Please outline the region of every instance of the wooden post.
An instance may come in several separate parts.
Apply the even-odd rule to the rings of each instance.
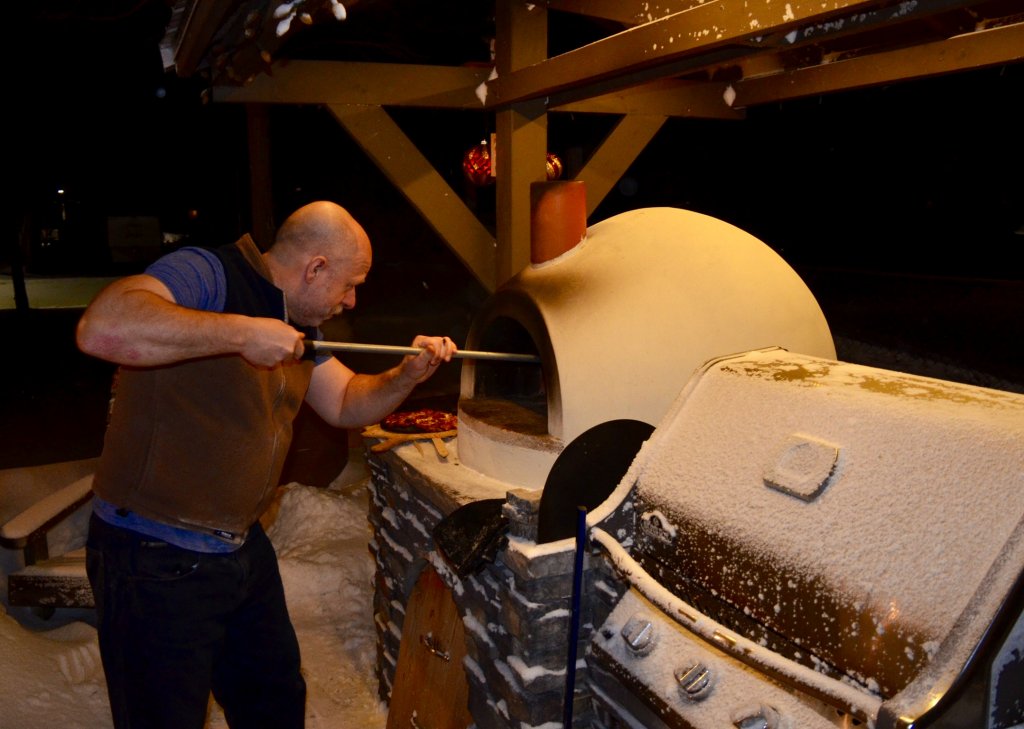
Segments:
[[[530,184],[546,180],[547,124],[547,108],[543,98],[516,103],[507,109],[498,111],[496,116],[497,222],[497,246],[496,279],[500,285],[530,263]],[[520,68],[547,60],[547,10],[541,3],[530,5],[512,0],[498,0],[497,7],[496,67],[499,78]]]

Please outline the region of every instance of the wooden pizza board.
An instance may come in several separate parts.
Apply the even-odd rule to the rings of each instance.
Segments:
[[[464,628],[451,592],[432,567],[427,565],[418,579],[407,606],[386,729],[408,729],[413,726],[428,729],[464,729],[474,723],[468,708],[468,685],[462,660],[466,654]]]
[[[386,451],[395,446],[405,442],[419,440],[431,440],[440,457],[447,458],[449,453],[442,439],[457,436],[457,430],[452,430],[433,433],[397,433],[385,430],[378,424],[365,427],[361,434],[365,437],[382,438],[382,442],[371,446],[370,450],[375,453]]]

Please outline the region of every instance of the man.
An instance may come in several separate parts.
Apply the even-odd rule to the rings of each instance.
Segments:
[[[346,210],[323,200],[300,208],[283,223],[270,250],[261,254],[249,237],[212,251],[189,248],[169,254],[139,274],[111,283],[87,308],[78,326],[77,341],[83,352],[120,364],[103,451],[95,478],[87,564],[98,612],[101,651],[115,729],[200,729],[204,723],[211,689],[232,729],[302,727],[306,687],[300,672],[298,644],[287,611],[274,551],[257,520],[274,496],[291,437],[292,422],[303,400],[334,427],[356,427],[379,421],[457,351],[449,338],[416,336],[412,344],[424,351],[377,375],[356,374],[332,357],[304,358],[305,342],[323,321],[355,305],[356,287],[365,281],[373,257],[368,236]]]

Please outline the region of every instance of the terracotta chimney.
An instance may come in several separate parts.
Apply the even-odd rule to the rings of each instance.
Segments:
[[[587,214],[584,181],[549,181],[531,183],[531,263],[536,264],[554,259],[576,246],[586,235],[586,220]]]

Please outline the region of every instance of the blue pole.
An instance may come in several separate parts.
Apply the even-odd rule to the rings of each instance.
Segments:
[[[575,673],[580,622],[580,604],[582,589],[583,566],[587,534],[586,522],[587,510],[585,506],[577,506],[576,539],[576,544],[571,611],[571,619],[567,663],[563,716],[563,729],[570,729],[572,725],[574,695]]]

